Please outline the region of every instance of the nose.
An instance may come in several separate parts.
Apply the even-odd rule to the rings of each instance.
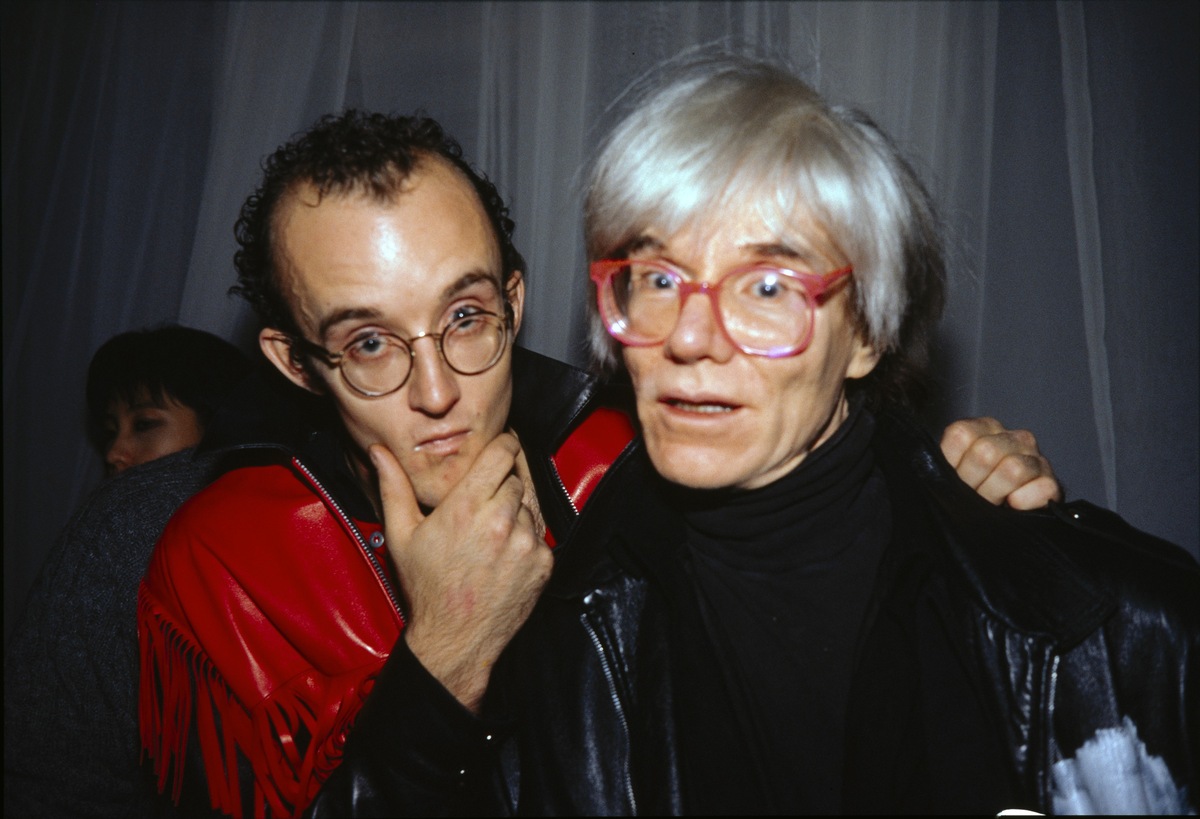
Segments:
[[[110,445],[106,452],[105,460],[112,474],[118,474],[134,465],[134,456],[133,449],[127,436],[123,434],[117,436]]]
[[[685,295],[675,326],[665,341],[664,348],[670,358],[683,362],[688,362],[708,358],[719,363],[727,362],[737,350],[722,330],[716,314],[717,306],[715,296],[703,290]]]
[[[458,401],[461,395],[457,381],[457,374],[451,370],[437,348],[437,341],[430,336],[413,341],[415,354],[408,392],[409,406],[414,410],[433,417],[445,415]],[[416,344],[424,342],[424,350],[419,349]]]

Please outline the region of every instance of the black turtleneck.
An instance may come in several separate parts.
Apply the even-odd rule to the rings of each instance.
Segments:
[[[825,813],[839,810],[846,706],[855,649],[891,524],[886,486],[870,452],[875,419],[858,405],[834,435],[814,451],[793,472],[766,487],[750,491],[702,491],[673,488],[686,525],[684,575],[674,581],[671,596],[688,603],[672,621],[679,713],[689,811],[708,813]]]

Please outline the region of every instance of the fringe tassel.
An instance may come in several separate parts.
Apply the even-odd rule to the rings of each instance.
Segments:
[[[179,802],[189,733],[194,723],[212,806],[239,819],[244,815],[237,760],[248,759],[254,775],[253,795],[255,819],[298,816],[311,801],[324,781],[340,761],[346,736],[384,660],[329,681],[309,674],[282,684],[249,713],[239,701],[190,633],[165,618],[143,587],[139,590],[138,611],[141,663],[140,678],[139,721],[143,753],[152,759],[160,793],[170,781],[172,801]],[[318,705],[334,690],[342,694],[320,711]],[[303,749],[297,742],[298,736],[309,740]]]

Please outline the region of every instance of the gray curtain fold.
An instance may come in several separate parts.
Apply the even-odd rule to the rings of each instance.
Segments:
[[[241,205],[256,183],[261,161],[279,145],[324,113],[340,110],[344,105],[357,22],[358,3],[295,3],[231,4],[225,16],[223,34],[216,46],[218,64],[212,105],[214,115],[203,187],[198,191],[200,207],[193,246],[178,314],[182,324],[207,329],[250,348],[256,346],[253,318],[244,304],[226,294],[235,277],[231,260],[236,249],[232,226]]]
[[[1062,79],[1068,167],[1080,282],[1093,411],[1106,504],[1112,508],[1118,507],[1112,393],[1105,330],[1106,326],[1103,257],[1103,239],[1100,228],[1094,162],[1093,119],[1087,65],[1087,40],[1082,8],[1079,4],[1061,1],[1056,4],[1062,53]]]
[[[685,48],[718,40],[787,58],[831,99],[867,109],[903,146],[941,205],[951,252],[951,290],[936,360],[941,393],[930,422],[984,413],[1033,430],[1072,495],[1113,506],[1131,522],[1200,553],[1197,272],[1198,17],[1191,3],[1035,2],[429,2],[8,3],[3,6],[3,138],[5,621],[10,624],[56,532],[103,472],[82,434],[83,380],[92,351],[114,333],[171,319],[219,333],[258,355],[248,309],[225,293],[234,281],[232,224],[266,153],[324,113],[350,106],[409,113],[419,108],[440,119],[509,200],[530,273],[522,344],[582,364],[587,285],[581,237],[581,171],[611,117],[613,99],[651,66]]]

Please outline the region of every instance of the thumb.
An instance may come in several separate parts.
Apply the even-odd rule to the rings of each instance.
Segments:
[[[537,502],[536,491],[530,472],[528,464],[523,448],[518,448],[514,462],[514,470],[517,476],[522,482],[524,488],[522,501],[524,505],[536,507]],[[515,437],[515,432],[510,431]]]
[[[534,528],[539,537],[545,538],[547,528],[540,509],[540,505],[523,448],[518,450],[514,463],[516,475],[522,482],[524,488],[522,502],[523,506],[530,511],[534,524]]]
[[[383,444],[372,444],[368,449],[368,454],[377,472],[384,519],[386,539],[390,550],[396,545],[407,543],[416,527],[424,520],[408,477],[391,451]]]

